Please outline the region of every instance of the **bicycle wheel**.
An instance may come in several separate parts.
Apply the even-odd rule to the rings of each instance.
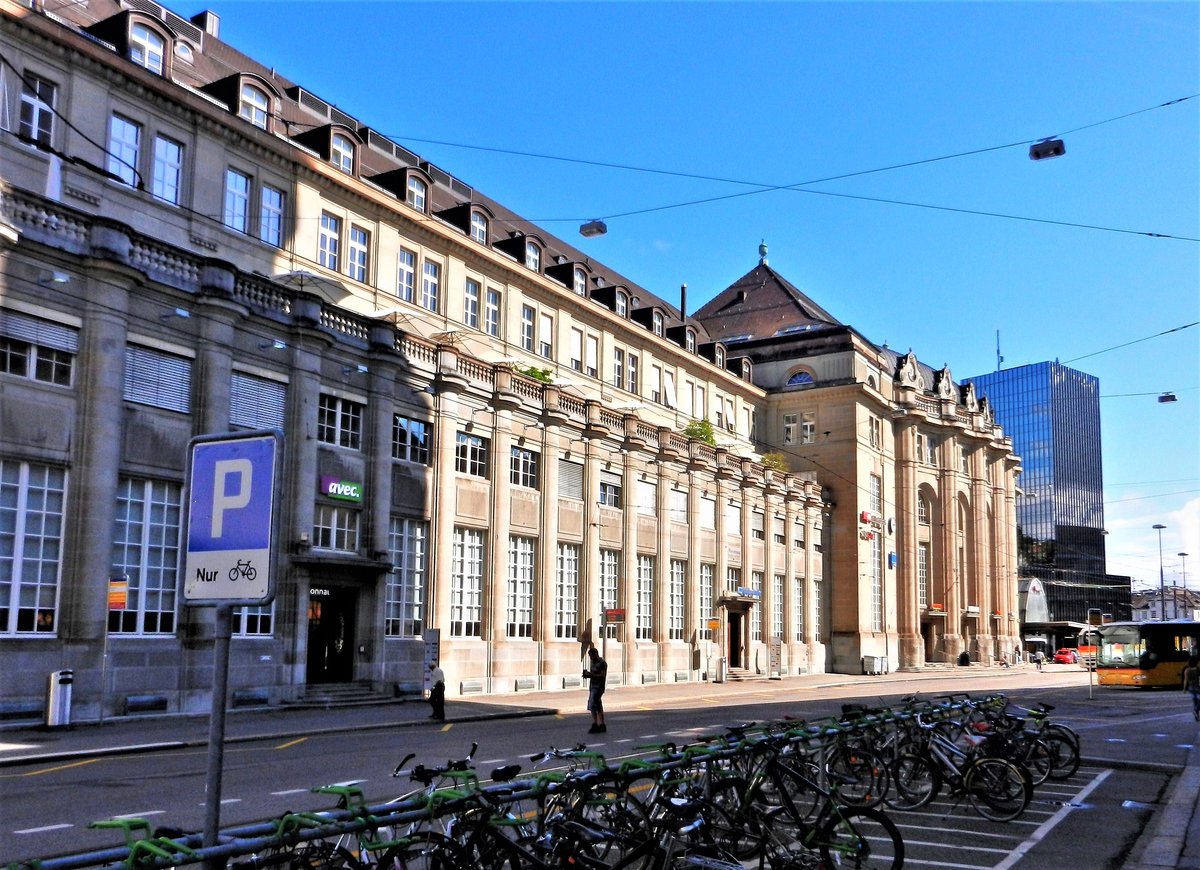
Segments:
[[[731,824],[730,830],[719,832],[724,849],[739,860],[747,860],[757,855],[760,844],[761,818],[761,801],[748,794],[748,784],[740,778],[729,777],[710,783],[709,801],[727,816]],[[724,818],[719,818],[717,822],[723,822]]]
[[[1019,761],[1023,762],[1030,773],[1033,786],[1042,785],[1052,774],[1054,766],[1054,759],[1048,744],[1043,740],[1031,734],[1026,734],[1021,739],[1024,743]]]
[[[1042,738],[1048,749],[1052,765],[1049,777],[1054,780],[1064,780],[1069,778],[1078,770],[1080,763],[1079,745],[1060,733],[1051,731],[1043,734]]]
[[[889,818],[879,811],[867,808],[834,809],[834,814],[817,834],[819,850],[824,867],[870,868],[870,870],[899,870],[904,864],[904,843],[898,828]]]
[[[841,746],[830,754],[825,765],[831,781],[836,787],[836,793],[841,803],[848,806],[868,808],[876,806],[886,798],[890,785],[890,776],[887,766],[877,754],[870,750],[852,746]]]
[[[420,833],[408,838],[402,843],[387,851],[375,870],[471,870],[473,866],[466,853],[457,843],[439,833],[430,831]]]
[[[963,787],[973,808],[983,817],[993,821],[1004,822],[1010,821],[1020,816],[1028,806],[1032,798],[1033,787],[1028,772],[1012,761],[998,758],[984,757],[976,760],[969,765],[963,776]]]
[[[769,785],[771,789],[783,788],[795,811],[796,818],[802,821],[809,821],[815,818],[818,811],[822,804],[822,795],[815,786],[821,779],[820,770],[816,763],[808,759],[796,757],[778,759],[781,766],[786,773],[781,773],[782,786],[776,786],[774,782],[764,783],[764,788]],[[771,805],[785,805],[781,794]],[[770,802],[770,791],[766,792]]]
[[[928,755],[913,753],[901,753],[892,764],[891,770],[893,790],[888,799],[888,805],[896,808],[913,809],[925,806],[934,800],[939,793],[942,786],[942,778],[939,768]]]

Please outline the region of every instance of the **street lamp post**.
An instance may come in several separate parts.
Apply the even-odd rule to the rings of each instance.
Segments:
[[[1162,545],[1162,530],[1167,527],[1163,524],[1154,524],[1152,528],[1158,532],[1160,571],[1160,620],[1165,620],[1165,583],[1163,566]]]
[[[1186,557],[1189,555],[1185,552],[1181,552],[1177,554],[1181,559],[1181,582],[1183,590],[1183,597],[1185,610],[1191,611],[1192,609],[1188,595],[1186,573]]]

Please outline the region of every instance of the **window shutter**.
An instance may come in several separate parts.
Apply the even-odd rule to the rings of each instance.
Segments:
[[[124,377],[124,397],[126,401],[149,405],[187,414],[190,410],[191,360],[186,358],[136,345],[128,345],[126,349],[126,363]]]
[[[583,479],[583,464],[565,460],[560,458],[558,468],[558,495],[563,498],[568,498],[582,500],[584,496]]]
[[[78,329],[43,319],[12,311],[0,310],[0,335],[41,346],[71,353],[78,353]]]
[[[230,421],[232,425],[258,429],[283,429],[285,421],[286,384],[237,372],[233,372],[231,382]]]

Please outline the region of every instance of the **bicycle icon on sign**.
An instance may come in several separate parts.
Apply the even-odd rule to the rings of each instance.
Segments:
[[[250,560],[238,560],[237,565],[229,570],[228,578],[231,582],[243,578],[248,581],[254,581],[257,573],[255,568],[251,565]]]

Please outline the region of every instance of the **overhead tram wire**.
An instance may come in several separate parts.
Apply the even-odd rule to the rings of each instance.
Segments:
[[[1120,344],[1087,354],[1064,361],[1063,365],[1133,345],[1155,338],[1163,336],[1200,325],[1200,321],[1195,321],[1148,336]]]

